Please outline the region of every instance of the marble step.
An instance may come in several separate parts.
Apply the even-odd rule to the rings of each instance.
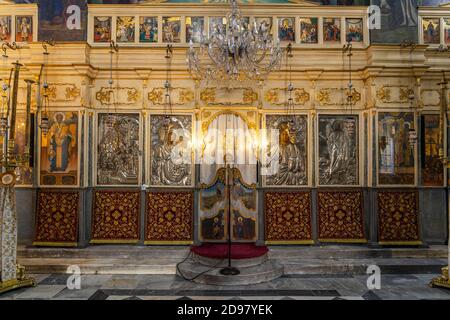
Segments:
[[[349,259],[366,258],[446,258],[448,255],[448,246],[432,246],[428,248],[369,248],[364,246],[336,245],[328,246],[270,246],[268,256],[271,259],[283,259],[287,258],[310,259],[324,259],[345,258]],[[85,258],[87,259],[100,257],[109,258],[115,258],[119,257],[131,259],[137,259],[153,257],[160,258],[175,258],[182,259],[188,255],[189,251],[189,246],[164,246],[96,245],[83,248],[54,248],[32,247],[19,246],[18,251],[18,256],[25,258],[55,258],[62,257]]]
[[[19,257],[18,262],[25,266],[28,273],[66,273],[68,266],[75,265],[80,266],[82,274],[175,274],[177,264],[184,260],[185,257],[178,258],[174,257],[170,258],[165,258],[151,257],[135,259],[123,258],[104,258],[100,257],[85,259],[64,257],[56,258],[25,258]],[[311,259],[283,258],[269,261],[275,261],[284,267],[286,274],[298,275],[307,274],[365,274],[368,266],[373,265],[379,266],[384,273],[440,273],[440,268],[448,264],[447,259],[415,259],[393,258],[351,259]],[[194,261],[203,268],[208,268],[205,262],[202,264]],[[241,267],[246,263],[241,262]],[[247,267],[253,263],[247,263]],[[232,265],[236,265],[234,261]],[[207,263],[211,266],[215,265]]]
[[[180,265],[177,274],[185,278],[200,284],[216,285],[221,286],[226,286],[247,285],[273,281],[282,276],[284,272],[283,266],[277,262],[272,260],[267,260],[258,265],[243,267],[238,267],[240,275],[228,276],[220,274],[221,267],[211,268],[199,263],[192,259],[190,259]]]
[[[247,259],[232,259],[231,261],[233,266],[240,267],[247,267],[256,266],[262,264],[268,260],[268,255],[266,254],[259,257]],[[201,256],[194,253],[192,255],[192,260],[204,266],[212,266],[223,267],[228,265],[228,260],[224,259],[220,261],[216,259]]]

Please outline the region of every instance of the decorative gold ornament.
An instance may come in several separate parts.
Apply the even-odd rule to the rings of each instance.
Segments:
[[[66,87],[65,92],[65,94],[66,100],[70,100],[72,101],[79,97],[80,95],[80,89],[73,85],[74,86],[70,86]]]
[[[139,92],[135,89],[134,88],[132,89],[127,90],[127,101],[132,103],[136,103],[139,99]]]
[[[326,105],[330,104],[330,93],[329,89],[321,89],[316,95],[316,100],[322,105]]]
[[[200,100],[206,104],[214,103],[216,100],[216,89],[214,88],[204,88],[200,93]]]
[[[310,100],[310,94],[307,92],[302,88],[298,89],[295,89],[294,92],[294,100],[295,104],[303,105]]]
[[[153,90],[148,93],[148,100],[154,104],[162,104],[164,100],[163,101],[164,92],[164,88],[154,88]]]
[[[249,104],[251,104],[257,101],[258,101],[258,94],[251,89],[252,88],[248,88],[244,90],[243,95],[243,99],[244,103]]]
[[[384,103],[388,103],[391,99],[391,89],[384,86],[382,86],[382,87],[378,89],[376,95],[378,100]]]
[[[278,104],[279,100],[279,96],[278,91],[277,89],[271,89],[267,91],[266,90],[265,96],[265,100],[270,103],[273,104]]]

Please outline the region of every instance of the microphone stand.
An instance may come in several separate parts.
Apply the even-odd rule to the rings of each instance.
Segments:
[[[225,177],[226,182],[228,191],[228,208],[227,212],[228,218],[228,266],[220,270],[220,274],[230,276],[234,275],[238,275],[241,273],[240,272],[236,267],[232,267],[231,262],[231,244],[232,246],[231,237],[231,202],[232,204],[231,197],[231,184],[232,182],[234,186],[234,175],[232,169],[228,164],[226,164],[226,168]],[[231,170],[231,183],[229,180],[229,170]]]

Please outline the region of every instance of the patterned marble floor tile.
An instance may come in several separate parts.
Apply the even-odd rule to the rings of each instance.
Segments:
[[[54,297],[60,292],[66,288],[66,286],[64,285],[39,285],[37,286],[29,289],[20,294],[15,297],[17,299],[50,299]]]

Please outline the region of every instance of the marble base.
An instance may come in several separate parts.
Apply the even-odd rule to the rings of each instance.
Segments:
[[[284,274],[284,267],[276,261],[271,260],[267,260],[267,256],[261,257],[259,262],[254,259],[247,259],[233,260],[231,265],[239,269],[240,274],[236,275],[224,275],[220,273],[221,268],[228,265],[228,260],[221,260],[209,259],[210,265],[206,264],[205,258],[196,256],[189,259],[178,266],[177,274],[186,279],[201,284],[224,286],[249,285],[273,281]]]

